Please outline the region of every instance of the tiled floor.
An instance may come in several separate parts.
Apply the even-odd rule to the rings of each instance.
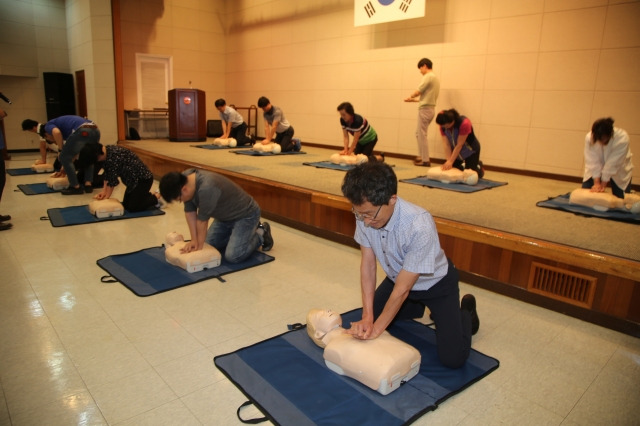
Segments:
[[[111,254],[123,253],[161,244],[167,231],[187,232],[180,204],[169,207],[165,216],[59,228],[40,220],[48,208],[88,203],[90,195],[66,197],[56,194],[27,196],[14,190],[18,183],[43,182],[43,176],[7,177],[0,213],[13,215],[14,229],[0,233],[0,382],[4,403],[0,403],[0,425],[238,425],[235,410],[246,398],[213,366],[212,357],[284,332],[288,323],[304,321],[306,313],[311,307],[327,307],[340,312],[360,306],[358,277],[359,251],[331,243],[272,222],[275,262],[227,276],[227,283],[212,280],[142,299],[120,285],[100,283],[102,272],[95,260]],[[476,294],[482,324],[472,346],[501,360],[501,368],[418,420],[415,424],[607,424],[622,425],[639,424],[637,409],[640,398],[640,340],[463,284],[462,291]],[[27,167],[32,157],[16,155],[7,167]]]

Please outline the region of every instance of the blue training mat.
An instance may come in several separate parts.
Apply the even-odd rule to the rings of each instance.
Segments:
[[[347,171],[355,167],[355,165],[345,165],[335,164],[329,161],[320,161],[318,162],[304,162],[303,165],[312,166],[318,168],[325,168],[334,170]]]
[[[53,227],[59,227],[117,220],[163,215],[166,213],[162,210],[156,208],[139,212],[130,212],[125,210],[124,215],[120,216],[105,218],[97,218],[91,214],[87,205],[76,206],[61,208],[53,208],[47,210],[47,216],[40,218],[43,220],[50,220]]]
[[[240,154],[254,156],[266,156],[283,155],[287,155],[306,154],[306,152],[302,151],[297,151],[281,152],[277,154],[275,154],[272,152],[261,152],[250,150],[231,150],[227,152],[236,154]]]
[[[242,262],[234,264],[228,262],[223,259],[220,266],[198,272],[190,273],[183,269],[168,263],[165,259],[165,248],[161,246],[145,249],[130,253],[108,256],[98,260],[97,264],[116,280],[110,280],[106,277],[102,277],[102,282],[113,282],[118,281],[128,288],[135,294],[142,297],[148,296],[192,284],[211,278],[217,278],[224,282],[220,276],[256,266],[273,261],[275,258],[259,251],[255,251],[249,258]]]
[[[49,187],[48,187],[46,183],[35,183],[33,184],[18,184],[17,187],[21,191],[26,195],[35,195],[53,193],[60,192],[59,190],[55,190]]]
[[[318,162],[304,162],[303,165],[312,166],[318,168],[325,168],[334,170],[347,171],[351,170],[353,168],[357,166],[353,165],[344,165],[332,163],[331,161],[320,161]],[[392,167],[395,165],[388,164]]]
[[[440,403],[483,378],[499,367],[499,361],[472,349],[466,364],[458,369],[450,369],[441,365],[438,358],[434,330],[416,321],[397,321],[387,329],[391,334],[418,349],[421,354],[421,366],[418,375],[388,395],[384,396],[352,379],[335,373],[327,368],[323,359],[323,349],[315,345],[307,334],[306,328],[297,329],[224,355],[215,356],[214,363],[250,400],[273,423],[283,425],[315,425],[319,424],[342,425],[402,425],[411,423],[427,412],[436,409]],[[361,319],[361,308],[342,315],[343,327]]]
[[[569,203],[570,192],[566,194],[557,196],[543,201],[539,201],[535,206],[549,208],[569,212],[580,215],[590,217],[595,217],[631,223],[640,224],[640,214],[636,214],[629,212],[618,210],[613,210],[601,212],[590,207],[579,205]]]
[[[222,146],[211,144],[205,144],[203,145],[190,145],[193,147],[211,150],[228,149],[234,148],[237,149],[246,149],[251,148],[251,145],[241,146],[232,147],[226,146]]]
[[[445,183],[435,180],[428,179],[424,176],[420,176],[412,179],[401,179],[400,182],[415,184],[432,188],[436,188],[454,191],[456,192],[471,193],[500,186],[507,185],[507,182],[499,182],[486,179],[480,179],[476,185],[469,185],[461,183]]]
[[[6,173],[10,175],[11,176],[22,176],[27,175],[44,174],[51,173],[50,171],[48,172],[39,172],[33,171],[30,167],[28,168],[22,168],[6,169]]]

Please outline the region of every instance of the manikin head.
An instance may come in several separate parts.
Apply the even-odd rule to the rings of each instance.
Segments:
[[[308,312],[307,319],[307,332],[309,336],[314,342],[317,345],[323,348],[325,347],[327,342],[322,340],[330,331],[340,327],[342,323],[342,320],[340,314],[335,313],[328,309],[313,309]]]

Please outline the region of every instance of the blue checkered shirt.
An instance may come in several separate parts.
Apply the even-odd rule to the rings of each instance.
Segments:
[[[395,281],[401,269],[420,275],[411,291],[423,291],[427,290],[437,283],[448,273],[448,262],[445,254],[440,245],[435,223],[430,213],[423,209],[398,197],[391,217],[383,228],[377,229],[365,226],[364,221],[357,221],[354,239],[360,246],[371,248],[382,268],[390,279]]]

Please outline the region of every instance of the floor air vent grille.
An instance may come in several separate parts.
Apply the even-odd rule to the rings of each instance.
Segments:
[[[564,269],[533,262],[531,268],[531,272],[528,286],[528,290],[532,292],[544,295],[551,298],[583,307],[591,308],[593,301],[597,279],[596,277],[580,274]]]

